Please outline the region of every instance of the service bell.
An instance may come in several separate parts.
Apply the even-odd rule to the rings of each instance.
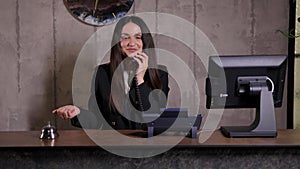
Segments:
[[[40,139],[54,139],[59,136],[59,135],[56,128],[53,126],[51,126],[50,122],[47,123],[49,124],[43,127],[41,132]]]

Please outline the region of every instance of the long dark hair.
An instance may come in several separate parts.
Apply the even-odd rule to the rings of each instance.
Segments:
[[[123,54],[120,44],[122,29],[127,23],[131,22],[139,26],[142,32],[142,36],[143,50],[145,49],[149,49],[147,51],[149,68],[146,72],[144,79],[148,81],[151,88],[154,89],[161,89],[162,87],[161,81],[160,78],[157,68],[157,60],[154,48],[155,48],[154,42],[151,34],[149,29],[145,23],[142,19],[136,16],[127,16],[119,20],[115,27],[113,35],[111,44],[110,65],[110,77],[112,78],[117,68],[122,61],[122,60],[126,58],[127,56]],[[110,103],[109,103],[111,110],[112,110],[116,111],[116,107],[113,101],[112,96],[110,96]]]

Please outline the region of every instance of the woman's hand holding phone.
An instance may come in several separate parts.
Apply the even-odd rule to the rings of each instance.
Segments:
[[[138,65],[138,67],[136,71],[136,76],[138,83],[138,85],[142,84],[144,82],[144,78],[146,71],[148,67],[148,55],[146,53],[142,52],[137,52],[129,56],[130,57],[137,61]]]

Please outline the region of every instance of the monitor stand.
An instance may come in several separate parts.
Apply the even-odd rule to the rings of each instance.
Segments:
[[[256,108],[256,115],[255,119],[251,125],[249,126],[233,126],[221,127],[221,132],[227,137],[276,137],[277,135],[276,123],[274,106],[272,92],[268,90],[268,86],[260,86],[259,99],[259,101]]]

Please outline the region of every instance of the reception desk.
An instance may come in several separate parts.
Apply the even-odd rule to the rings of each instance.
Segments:
[[[155,156],[147,158],[130,158],[118,156],[111,153],[99,146],[91,139],[87,135],[83,130],[61,130],[58,137],[53,140],[39,140],[40,131],[20,131],[0,132],[0,147],[1,151],[0,160],[0,166],[6,168],[102,168],[192,168],[198,168],[202,167],[213,168],[252,168],[256,167],[261,168],[291,168],[300,166],[300,130],[279,130],[277,138],[226,138],[219,131],[215,131],[207,141],[200,143],[199,139],[185,138],[170,150]],[[124,147],[133,149],[138,149],[140,145],[134,145],[129,142],[118,143],[118,145],[110,141],[104,146],[109,146],[117,148]],[[143,131],[120,131],[123,135],[128,135],[132,137],[140,137]],[[111,131],[97,131],[98,134],[111,137]],[[152,147],[167,146],[169,145],[159,145],[153,144]],[[172,140],[172,136],[162,136],[171,138]]]
[[[62,147],[66,148],[79,147],[100,147],[93,140],[89,138],[85,131],[81,130],[60,130],[58,138],[51,140],[43,140],[39,139],[41,132],[39,131],[18,131],[0,132],[0,148],[29,148]],[[265,148],[269,147],[273,148],[290,147],[300,147],[300,130],[279,130],[277,138],[227,138],[223,136],[219,130],[217,130],[211,135],[209,139],[202,143],[200,143],[198,138],[195,139],[186,137],[174,147],[181,148],[187,147],[191,148],[228,147],[237,147],[241,148],[254,147],[261,147]],[[143,135],[143,131],[135,131],[125,130],[120,132],[121,134],[138,138],[145,138],[141,136]],[[112,141],[108,141],[106,146],[130,146],[134,147],[139,145],[132,144],[127,142],[120,141],[114,144]],[[111,131],[107,130],[95,130],[98,134],[104,137],[109,137],[109,139],[114,140],[115,139]],[[175,136],[160,136],[163,137],[167,137],[167,139],[178,138]],[[153,142],[153,146],[158,146],[160,145],[155,145]]]

